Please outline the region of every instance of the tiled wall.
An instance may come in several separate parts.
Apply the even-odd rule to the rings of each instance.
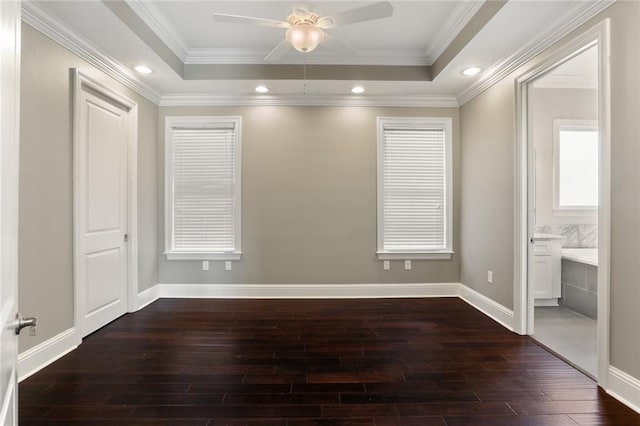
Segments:
[[[597,248],[598,234],[597,225],[589,224],[581,224],[579,225],[539,225],[535,227],[535,233],[544,233],[564,236],[563,248]]]
[[[597,319],[597,267],[583,263],[562,259],[562,296],[558,303],[568,309],[593,319]]]

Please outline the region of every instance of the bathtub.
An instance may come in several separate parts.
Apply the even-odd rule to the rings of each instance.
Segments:
[[[598,248],[562,248],[561,253],[562,259],[565,259],[598,267]]]
[[[561,252],[562,260],[562,296],[558,303],[564,307],[593,319],[597,319],[597,267],[598,265],[597,248],[562,248]]]

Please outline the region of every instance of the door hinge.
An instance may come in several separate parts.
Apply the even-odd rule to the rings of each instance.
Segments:
[[[128,235],[126,232],[124,235],[124,242],[128,242]]]

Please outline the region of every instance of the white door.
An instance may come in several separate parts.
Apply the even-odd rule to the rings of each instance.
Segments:
[[[78,321],[82,337],[91,333],[124,314],[127,310],[127,192],[127,158],[129,115],[126,109],[82,86],[79,98],[77,155],[76,164],[76,203],[77,212],[76,223],[77,236],[76,267]]]
[[[17,262],[18,242],[18,174],[19,152],[19,89],[20,53],[20,5],[18,1],[2,0],[0,4],[0,119],[0,302],[0,396],[0,425],[6,426],[17,424],[17,377],[16,373],[17,359],[17,337],[14,331],[17,308],[17,290],[18,266]]]

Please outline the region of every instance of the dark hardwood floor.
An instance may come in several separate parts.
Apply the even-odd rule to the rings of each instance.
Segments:
[[[597,388],[593,381],[535,344],[531,339],[513,334],[457,298],[429,299],[315,300],[229,300],[163,299],[134,314],[128,314],[90,336],[76,350],[19,384],[19,424],[84,424],[269,425],[559,425],[591,424],[640,425],[640,416]]]

